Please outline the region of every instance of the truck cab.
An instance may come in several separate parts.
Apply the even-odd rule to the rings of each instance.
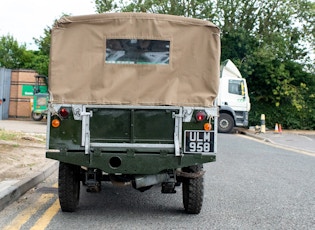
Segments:
[[[218,131],[222,133],[228,133],[232,131],[234,127],[244,127],[248,126],[248,116],[250,109],[250,99],[248,94],[248,90],[247,86],[246,79],[242,77],[241,73],[232,61],[229,59],[221,63],[220,79],[220,83],[218,99],[219,112],[220,114],[219,118]]]
[[[220,31],[213,23],[201,20],[176,16],[138,13],[109,13],[96,15],[72,16],[64,17],[58,20],[52,31],[49,76],[49,87],[50,97],[47,124],[47,146],[46,157],[60,161],[58,183],[59,199],[62,211],[69,212],[75,211],[79,204],[80,187],[85,186],[87,192],[101,192],[103,181],[112,182],[113,185],[127,186],[143,192],[154,186],[161,186],[161,193],[176,193],[176,189],[182,184],[184,210],[188,213],[197,214],[201,211],[204,185],[203,180],[204,173],[203,164],[216,161],[217,147],[217,127],[218,109],[214,102],[218,92],[220,68]]]

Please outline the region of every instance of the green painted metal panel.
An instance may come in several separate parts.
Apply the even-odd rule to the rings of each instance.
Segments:
[[[110,142],[108,143],[117,142],[131,142],[131,111],[124,109],[93,109],[93,117],[90,118],[90,128],[91,142]]]
[[[172,116],[172,110],[157,110],[131,109],[120,109],[98,108],[96,109],[92,109],[93,115],[90,120],[91,143],[97,142],[102,143],[123,143],[173,143],[174,133],[174,124],[175,120]]]
[[[50,136],[49,144],[49,148],[52,149],[76,150],[78,150],[84,151],[84,148],[80,146],[81,144],[82,127],[82,123],[83,122],[74,120],[72,115],[71,112],[69,118],[65,120],[61,120],[61,124],[59,128],[55,128],[50,125],[50,129],[49,138]],[[57,118],[57,116],[53,116],[52,119]]]
[[[138,154],[116,153],[102,153],[98,152],[87,155],[82,152],[47,152],[46,155],[49,158],[55,159],[64,162],[87,167],[92,168],[97,168],[107,173],[137,174],[156,174],[165,170],[185,167],[196,164],[201,164],[215,161],[216,157],[213,155],[207,155],[207,156],[199,154],[194,155],[192,154],[187,154],[181,157],[177,157],[172,154]],[[112,158],[119,158],[122,164],[118,167],[113,167],[109,164]]]
[[[133,137],[136,143],[174,143],[174,129],[175,121],[171,114],[175,111],[169,110],[134,110],[134,118],[133,122],[134,126],[134,135]]]

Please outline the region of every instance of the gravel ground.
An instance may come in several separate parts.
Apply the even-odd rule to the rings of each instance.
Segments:
[[[21,180],[30,176],[41,170],[45,166],[53,160],[45,159],[45,139],[43,135],[36,135],[26,134],[19,132],[14,132],[14,139],[6,140],[2,140],[5,138],[0,138],[0,180],[1,182],[9,180]],[[7,131],[11,133],[11,131]]]

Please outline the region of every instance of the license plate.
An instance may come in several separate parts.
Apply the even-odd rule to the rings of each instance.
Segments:
[[[184,153],[207,153],[214,152],[214,132],[212,131],[207,131],[191,130],[187,130],[183,133],[185,134],[184,145]]]

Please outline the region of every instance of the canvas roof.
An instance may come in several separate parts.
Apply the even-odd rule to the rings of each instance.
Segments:
[[[208,21],[169,15],[142,13],[108,13],[91,15],[62,17],[52,28],[49,76],[49,89],[53,103],[85,104],[116,104],[139,105],[165,105],[188,106],[212,106],[217,95],[220,75],[220,32],[218,27]],[[106,48],[106,39],[141,39],[164,40],[170,41],[169,64],[165,65],[148,65],[114,64],[105,62]]]

